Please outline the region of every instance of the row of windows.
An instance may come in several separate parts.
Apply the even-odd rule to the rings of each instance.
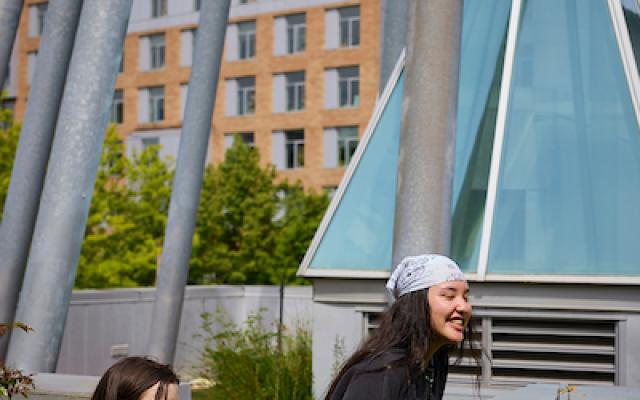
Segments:
[[[325,45],[327,49],[355,47],[360,45],[360,6],[352,6],[326,10],[325,26]],[[306,50],[306,13],[275,17],[274,32],[274,54],[279,55],[300,53]],[[240,60],[256,58],[256,20],[230,24],[227,33],[227,60]]]
[[[272,154],[271,160],[278,170],[291,170],[305,168],[305,132],[302,128],[293,130],[273,131],[271,140]],[[324,168],[336,168],[348,165],[356,149],[359,140],[357,126],[342,126],[324,129]],[[165,131],[155,134],[152,130],[130,135],[127,140],[128,152],[139,151],[151,145],[161,145],[163,154],[176,157],[179,144],[179,131]],[[236,132],[224,134],[224,151],[226,152],[233,144],[238,139],[250,147],[255,147],[254,132]]]
[[[326,27],[326,48],[351,47],[359,46],[360,41],[360,14],[359,5],[327,10]],[[306,13],[275,17],[274,50],[276,55],[292,54],[303,52],[306,48]],[[253,59],[256,55],[256,20],[237,23],[229,25],[227,35],[227,59],[234,60]],[[164,67],[165,63],[165,36],[164,33],[140,36],[140,70],[152,70]],[[47,3],[34,5],[30,9],[30,36],[41,36],[44,24],[44,18],[47,8]],[[189,54],[183,55],[183,65],[191,65],[191,54],[195,44],[196,29],[185,31],[190,38],[190,43],[183,42],[183,52]],[[167,0],[152,0],[152,16],[162,16],[167,14]]]
[[[343,167],[349,164],[359,142],[357,126],[341,126],[343,127],[328,128],[324,129],[324,150],[325,154],[324,167],[329,168]],[[272,162],[279,169],[296,169],[303,168],[305,164],[305,132],[301,129],[278,131],[273,132],[272,150]],[[241,132],[239,133],[226,133],[224,139],[224,147],[225,151],[233,145],[234,141],[238,139],[250,146],[254,146],[254,132]]]
[[[347,107],[356,107],[359,103],[359,72],[358,67],[344,67],[327,70],[325,80],[328,86],[325,91],[329,100],[325,102],[326,108]],[[273,75],[273,112],[285,112],[302,111],[305,107],[305,71],[287,73]],[[225,113],[229,116],[255,115],[256,109],[256,92],[255,77],[242,77],[226,80],[225,102],[227,107]],[[163,86],[139,88],[139,122],[157,122],[165,120],[164,103],[165,95]],[[122,88],[114,91],[111,114],[111,121],[115,123],[124,123],[124,101]],[[182,85],[181,92],[183,108],[186,100],[186,85]]]

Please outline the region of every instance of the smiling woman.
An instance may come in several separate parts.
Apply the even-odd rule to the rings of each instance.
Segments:
[[[473,351],[471,339],[472,335],[470,320],[472,311],[468,298],[469,288],[463,274],[455,262],[446,257],[438,255],[423,255],[403,258],[386,285],[394,302],[382,315],[379,327],[344,364],[331,384],[324,400],[398,400],[442,400],[448,372],[449,349],[459,345],[460,352]]]

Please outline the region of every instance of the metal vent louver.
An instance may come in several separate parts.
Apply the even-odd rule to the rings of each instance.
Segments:
[[[492,381],[554,382],[614,384],[615,380],[615,322],[571,319],[536,319],[492,318],[491,323],[491,335]]]

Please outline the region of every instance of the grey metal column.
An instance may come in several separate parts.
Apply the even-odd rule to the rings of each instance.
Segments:
[[[23,0],[0,0],[0,91],[2,90],[7,74],[12,51],[15,40],[21,13],[23,6]]]
[[[402,51],[406,46],[406,38],[407,34],[409,17],[408,12],[409,4],[409,0],[381,0],[381,13],[382,25],[380,33],[381,55],[380,71],[379,94],[383,91],[388,79],[392,72]]]
[[[54,131],[81,8],[82,2],[75,0],[57,0],[51,1],[46,14],[44,31],[41,41],[37,63],[12,172],[9,189],[4,207],[2,224],[0,228],[0,321],[8,322],[13,320],[32,236]],[[0,358],[4,358],[8,337],[0,338]]]
[[[169,363],[173,362],[192,247],[192,241],[206,156],[211,128],[211,123],[230,4],[230,0],[210,0],[202,3],[194,56],[176,168],[173,183],[168,222],[165,235],[163,251],[157,278],[157,290],[153,309],[149,348],[149,354],[156,357],[162,362]]]
[[[57,125],[23,285],[15,319],[33,325],[35,331],[28,333],[14,332],[10,341],[7,363],[30,372],[50,372],[55,370],[86,223],[90,201],[95,180],[123,43],[126,32],[132,0],[85,0],[82,11]]]
[[[405,256],[428,252],[449,253],[451,210],[450,203],[454,162],[455,130],[463,4],[463,0],[412,0],[410,9],[412,22],[409,29],[402,122],[398,168],[393,253],[392,258],[394,267]]]

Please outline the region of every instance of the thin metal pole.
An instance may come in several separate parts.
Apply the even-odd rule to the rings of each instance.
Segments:
[[[393,253],[392,258],[394,267],[405,256],[428,252],[448,254],[451,228],[451,207],[450,203],[453,177],[455,130],[463,4],[463,0],[412,0],[410,9],[412,17],[408,40],[405,86],[398,167]]]
[[[128,23],[132,0],[85,0],[81,13],[79,25],[57,125],[23,285],[15,319],[33,326],[35,331],[27,333],[14,332],[10,341],[7,364],[32,372],[51,372],[55,370],[65,323],[97,170],[123,43]]]
[[[149,354],[156,357],[162,362],[171,363],[174,357],[189,263],[192,247],[192,241],[209,138],[214,104],[230,4],[230,0],[211,0],[202,3],[194,57],[186,105],[185,114],[172,191],[168,220],[159,270],[157,276],[157,287],[152,316],[152,327],[150,333]]]
[[[381,94],[403,50],[406,46],[407,28],[409,0],[381,0],[381,4],[382,28],[380,32],[381,52],[380,78],[379,85],[379,93]]]
[[[0,92],[2,89],[8,73],[12,50],[14,45],[20,17],[23,6],[23,0],[0,0]]]
[[[0,228],[0,321],[7,322],[13,321],[34,227],[48,159],[70,59],[82,3],[76,0],[58,0],[50,2],[45,18],[45,25],[39,51],[37,63],[12,172],[9,189],[4,207],[2,224]],[[8,342],[8,336],[0,339],[0,358],[4,358]]]

